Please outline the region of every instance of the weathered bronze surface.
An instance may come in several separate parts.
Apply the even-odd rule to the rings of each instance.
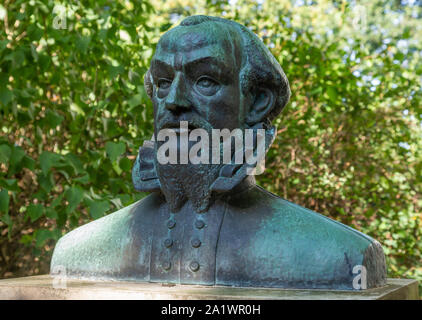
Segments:
[[[349,227],[279,197],[256,185],[254,177],[247,174],[247,164],[159,164],[156,155],[161,142],[146,141],[140,150],[132,173],[135,190],[152,192],[149,196],[134,204],[76,229],[59,239],[53,255],[51,269],[64,271],[70,276],[83,278],[127,280],[188,284],[291,288],[343,289],[348,290],[365,289],[356,285],[357,270],[366,270],[366,288],[380,287],[386,283],[386,268],[384,254],[380,244],[371,238]],[[289,83],[279,64],[255,34],[235,22],[214,17],[192,16],[163,35],[159,42],[149,70],[145,77],[145,86],[154,106],[155,137],[163,128],[178,128],[181,121],[188,121],[190,130],[202,128],[209,132],[213,129],[253,129],[264,128],[266,132],[265,143],[267,151],[274,138],[275,131],[270,122],[283,110],[290,97]]]

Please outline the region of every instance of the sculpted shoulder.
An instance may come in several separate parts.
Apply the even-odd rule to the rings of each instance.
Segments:
[[[147,219],[157,201],[155,194],[151,194],[145,198],[135,203],[106,216],[91,222],[76,229],[63,236],[58,242],[54,251],[51,264],[51,272],[53,273],[57,270],[65,270],[66,274],[70,276],[94,277],[113,277],[118,275],[121,279],[129,265],[127,265],[128,258],[138,253],[132,251],[137,240],[148,241],[149,234],[146,230],[143,234],[134,235],[134,230],[141,231],[138,227],[140,220]],[[141,246],[138,250],[143,250]]]
[[[256,187],[241,196],[235,197],[229,204],[220,236],[219,249],[221,253],[227,250],[227,256],[233,255],[233,259],[219,259],[220,263],[217,276],[222,285],[233,276],[230,271],[234,262],[239,270],[243,271],[238,274],[239,285],[252,286],[259,282],[273,287],[318,288],[325,288],[352,289],[353,279],[364,265],[367,270],[367,279],[368,287],[381,286],[385,281],[386,274],[384,253],[378,242],[356,230],[313,211],[287,201],[260,188]],[[237,227],[239,237],[233,237],[228,233]]]

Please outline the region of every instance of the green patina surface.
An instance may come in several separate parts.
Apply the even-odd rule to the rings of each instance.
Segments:
[[[131,239],[129,232],[129,228],[132,209],[136,206],[137,202],[114,213],[89,223],[72,231],[60,239],[56,246],[52,261],[52,269],[62,266],[68,269],[75,270],[83,270],[89,275],[101,274],[110,270],[117,270],[124,259],[125,250],[130,243]]]
[[[365,251],[373,240],[359,232],[310,210],[278,198],[277,202],[272,200],[271,205],[273,214],[261,221],[257,232],[251,240],[252,250],[258,259],[262,260],[269,267],[262,271],[266,272],[271,271],[270,276],[276,278],[283,274],[289,273],[295,278],[313,280],[330,280],[333,276],[333,265],[342,266],[345,256],[338,253],[346,254],[351,266],[361,265]],[[287,270],[285,269],[288,265],[292,266]],[[320,263],[324,260],[328,263]],[[340,269],[339,273],[345,271]]]

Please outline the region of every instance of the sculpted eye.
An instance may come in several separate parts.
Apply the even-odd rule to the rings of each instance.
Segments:
[[[170,88],[172,82],[170,80],[166,79],[162,79],[158,80],[158,88],[161,89],[165,90],[166,89]]]
[[[214,95],[218,90],[220,86],[217,82],[212,79],[208,77],[201,77],[201,78],[197,80],[196,85],[197,90],[202,94],[208,96]]]
[[[202,86],[200,87],[208,88],[214,85],[217,85],[217,83],[211,79],[206,77],[202,77],[204,78],[199,79],[197,83],[197,85]]]

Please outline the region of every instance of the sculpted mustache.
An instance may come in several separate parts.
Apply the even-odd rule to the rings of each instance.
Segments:
[[[194,117],[190,118],[185,117],[181,118],[177,119],[178,120],[174,119],[163,118],[163,119],[159,121],[159,123],[157,127],[158,130],[173,128],[171,129],[179,128],[180,126],[180,122],[183,121],[187,121],[189,129],[192,129],[201,128],[205,130],[210,132],[213,128],[211,124],[203,119]]]

